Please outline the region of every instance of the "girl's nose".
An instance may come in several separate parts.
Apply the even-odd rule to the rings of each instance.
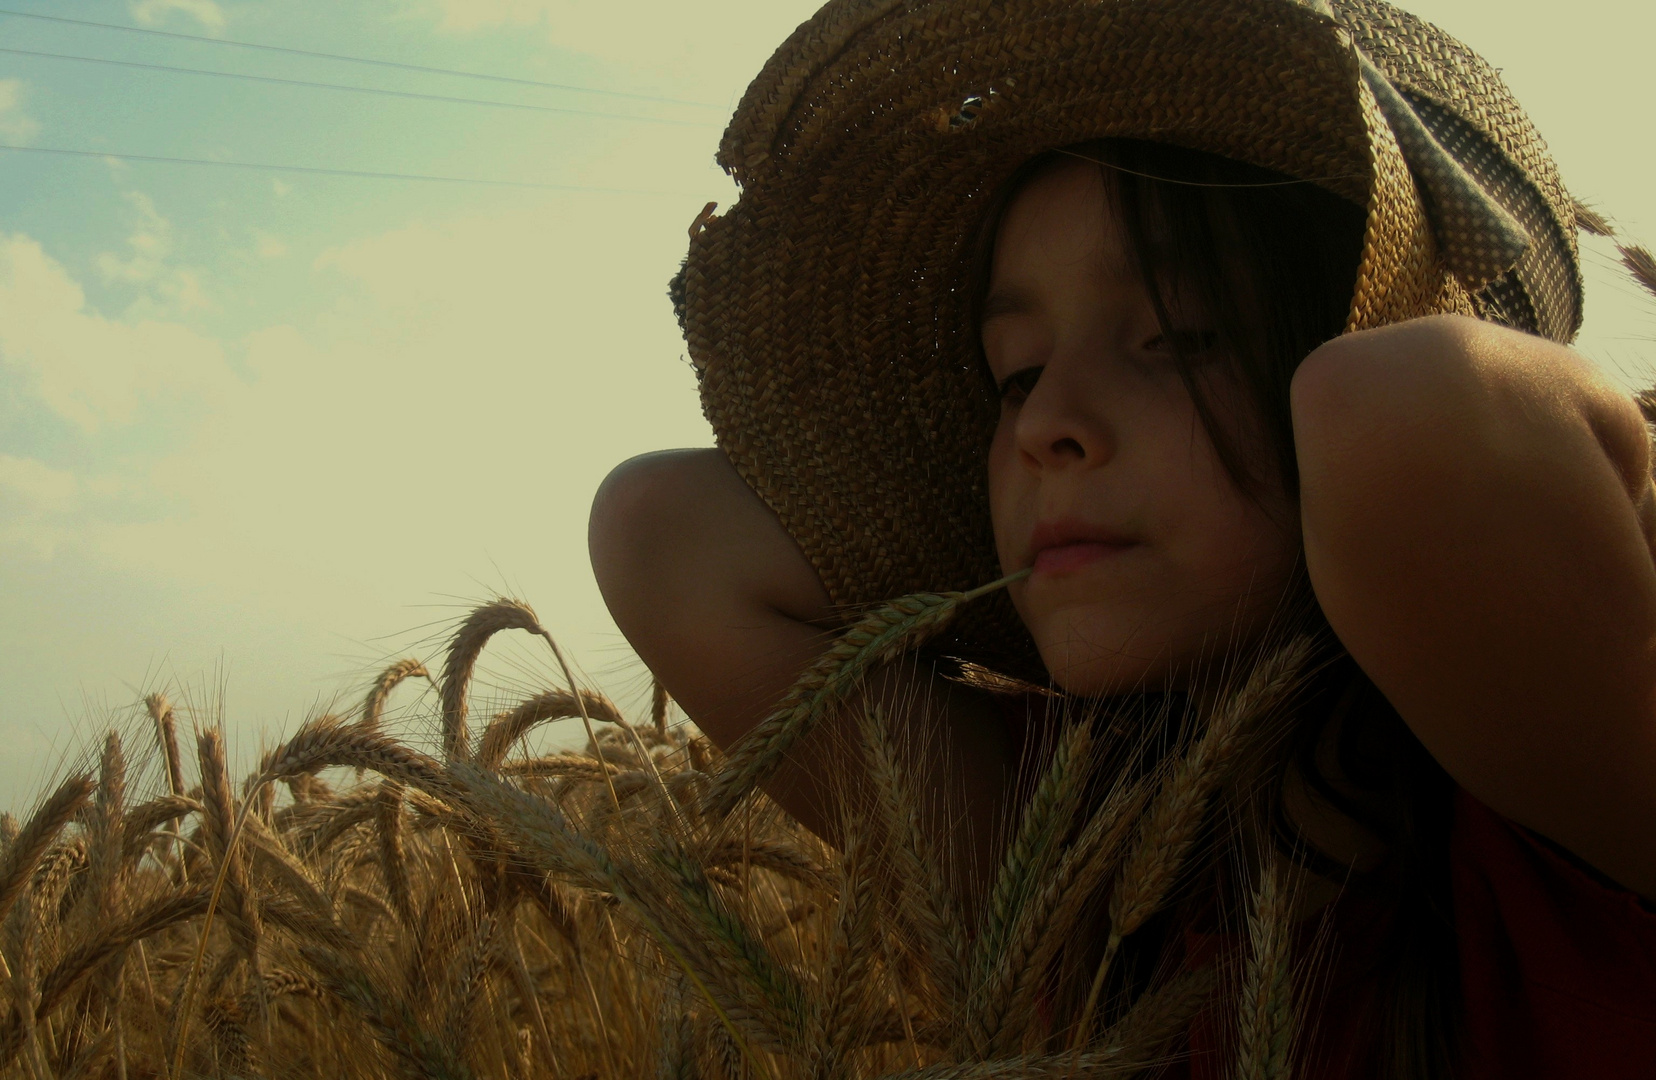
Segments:
[[[1027,467],[1045,469],[1102,466],[1116,454],[1115,432],[1097,399],[1098,388],[1087,385],[1085,366],[1059,361],[1048,363],[1019,409],[1016,425],[1016,443]]]

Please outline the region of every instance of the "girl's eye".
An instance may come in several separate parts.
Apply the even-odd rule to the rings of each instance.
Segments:
[[[1190,357],[1200,357],[1217,349],[1219,344],[1219,335],[1212,331],[1193,331],[1189,332],[1158,333],[1145,342],[1144,347],[1147,351],[1168,353],[1172,355]]]
[[[1005,404],[1022,404],[1034,388],[1043,370],[1042,366],[1032,366],[1015,372],[1000,382],[998,386],[999,396]]]

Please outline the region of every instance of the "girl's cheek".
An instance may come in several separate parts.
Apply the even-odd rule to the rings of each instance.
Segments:
[[[1022,475],[1017,467],[1013,427],[1013,420],[1004,412],[990,445],[987,462],[989,500],[992,524],[998,555],[1005,566],[1009,547],[1017,527],[1018,508],[1021,502],[1019,481]]]

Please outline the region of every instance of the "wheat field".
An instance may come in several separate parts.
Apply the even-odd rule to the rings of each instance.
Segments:
[[[1222,1010],[1233,1031],[1237,1077],[1288,1077],[1294,1041],[1294,968],[1281,870],[1267,858],[1254,868],[1251,905],[1233,962],[1112,978],[1138,932],[1162,906],[1241,753],[1306,662],[1301,642],[1264,661],[1157,767],[1110,777],[1108,724],[1063,716],[985,898],[967,909],[920,821],[891,722],[866,706],[852,725],[875,795],[850,810],[832,848],[787,818],[758,789],[770,770],[876,666],[912,650],[977,594],[921,594],[872,611],[845,632],[758,729],[726,758],[670,710],[658,688],[650,715],[627,719],[600,693],[574,688],[556,643],[525,604],[502,599],[475,609],[456,629],[438,673],[411,659],[388,667],[351,711],[314,717],[238,781],[229,775],[222,732],[155,693],[145,700],[147,722],[88,749],[95,766],[65,779],[31,812],[0,817],[0,1076],[47,1080],[89,1077],[452,1078],[955,1078],[1148,1076],[1173,1057],[1198,1010]],[[545,689],[484,720],[470,715],[473,672],[493,636],[510,630],[545,641]],[[388,695],[409,679],[433,682],[430,747],[393,737],[382,722]],[[586,725],[582,750],[536,756],[529,734],[559,719]],[[1073,941],[1097,941],[1066,993],[1058,973],[1075,967]]]

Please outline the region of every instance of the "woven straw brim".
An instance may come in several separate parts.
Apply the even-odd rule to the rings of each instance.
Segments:
[[[913,591],[972,587],[999,575],[989,524],[984,457],[998,409],[978,363],[969,312],[968,247],[989,195],[1020,162],[1047,149],[1102,137],[1138,137],[1210,152],[1315,182],[1368,210],[1368,230],[1349,322],[1354,330],[1437,312],[1475,312],[1470,294],[1443,271],[1424,209],[1391,130],[1359,77],[1351,40],[1332,19],[1284,0],[1019,0],[996,3],[832,2],[785,43],[751,88],[725,135],[720,158],[743,188],[739,203],[694,232],[682,282],[681,311],[707,414],[723,450],[802,547],[837,604],[861,605]],[[1002,601],[965,625],[971,639],[1028,650]],[[1508,141],[1550,171],[1526,123]],[[1565,234],[1562,185],[1539,200]],[[1397,15],[1382,4],[1360,10]]]

